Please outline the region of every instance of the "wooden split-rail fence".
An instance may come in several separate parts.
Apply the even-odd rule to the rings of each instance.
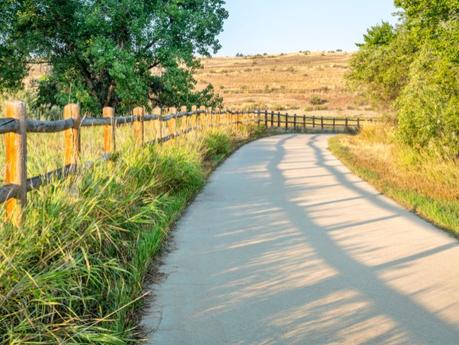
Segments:
[[[117,127],[131,123],[136,145],[140,146],[153,143],[163,143],[192,131],[210,127],[253,123],[261,126],[291,130],[354,130],[359,128],[365,120],[350,118],[340,118],[292,115],[266,111],[236,111],[217,109],[198,108],[194,106],[188,110],[185,106],[179,111],[173,107],[167,110],[155,108],[152,114],[146,114],[143,107],[136,107],[130,116],[115,116],[114,108],[108,107],[103,108],[102,117],[96,118],[81,117],[79,104],[69,104],[63,108],[63,120],[47,121],[27,119],[25,103],[18,101],[6,103],[5,118],[0,118],[0,134],[4,134],[5,146],[5,172],[4,185],[0,187],[0,203],[5,203],[7,220],[18,226],[22,223],[28,192],[47,184],[54,179],[62,179],[75,172],[80,164],[81,142],[81,130],[85,127],[103,126],[103,161],[111,158],[116,151],[116,137]],[[64,139],[64,152],[63,167],[39,176],[27,178],[27,135],[29,133],[51,133],[62,132]],[[155,139],[149,142],[145,142],[145,122],[153,121],[155,125]]]

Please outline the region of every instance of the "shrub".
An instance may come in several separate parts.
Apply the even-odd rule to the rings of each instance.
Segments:
[[[217,131],[211,131],[206,134],[205,140],[205,152],[204,154],[205,158],[226,156],[231,150],[231,141],[229,136],[225,133]]]
[[[459,156],[459,81],[459,47],[457,43],[459,39],[459,8],[456,1],[435,0],[437,1],[418,0],[420,1],[396,1],[396,5],[403,10],[400,24],[395,27],[385,23],[372,27],[364,37],[364,43],[359,45],[360,50],[352,59],[348,80],[359,89],[365,89],[370,97],[389,110],[396,110],[398,117],[398,138],[403,142],[418,150],[429,148],[446,156],[455,157]]]
[[[315,95],[310,98],[310,104],[315,105],[322,105],[328,102],[326,99],[323,99],[319,96]]]
[[[426,42],[410,69],[409,82],[402,92],[396,103],[399,114],[399,139],[413,147],[425,148],[429,147],[442,152],[445,156],[459,156],[459,87],[458,80],[459,70],[457,40],[459,36],[459,23],[455,28],[446,26],[439,34],[438,40]],[[450,53],[455,50],[455,54]]]

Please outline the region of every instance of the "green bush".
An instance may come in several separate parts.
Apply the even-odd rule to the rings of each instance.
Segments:
[[[310,104],[315,105],[322,105],[328,102],[326,99],[323,99],[319,96],[315,95],[310,98]]]
[[[228,134],[222,132],[218,131],[211,131],[206,135],[205,140],[205,158],[214,157],[218,157],[227,155],[231,150],[231,140]]]
[[[438,151],[442,154],[450,156],[459,155],[459,50],[457,43],[459,39],[459,23],[443,27],[438,33],[438,39],[434,41],[427,41],[424,45],[410,69],[409,81],[398,99],[396,104],[399,111],[399,138],[410,145],[416,147],[429,147]]]
[[[398,138],[412,147],[420,149],[427,148],[446,156],[459,156],[459,44],[459,7],[456,0],[413,1],[407,0],[396,0],[395,4],[403,10],[400,15],[402,21],[396,28],[387,23],[372,27],[364,38],[364,43],[359,45],[359,52],[355,54],[351,62],[351,71],[348,75],[348,81],[359,91],[363,90],[378,103],[398,115]]]

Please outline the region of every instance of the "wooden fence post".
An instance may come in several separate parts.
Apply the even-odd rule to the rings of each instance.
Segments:
[[[323,131],[324,127],[324,119],[322,115],[321,120],[321,128]]]
[[[18,101],[6,103],[6,117],[16,119],[19,124],[19,130],[15,133],[5,133],[6,166],[4,183],[16,185],[17,187],[15,198],[9,199],[6,203],[6,216],[7,220],[12,222],[15,226],[20,227],[23,222],[23,212],[27,202],[27,124],[25,103]]]
[[[111,123],[108,125],[104,126],[104,152],[106,156],[115,153],[116,149],[116,139],[115,135],[116,125],[114,114],[114,108],[110,107],[104,107],[103,110],[103,117],[106,118],[110,119]]]
[[[134,132],[135,142],[137,146],[141,146],[144,145],[144,108],[142,107],[137,107],[133,109],[133,114],[135,118],[133,125]]]
[[[264,117],[265,127],[268,127],[268,112],[269,111],[265,110]]]
[[[333,132],[335,132],[336,128],[335,130],[336,124],[336,120],[337,119],[333,118]]]
[[[153,115],[159,116],[157,120],[155,120],[155,141],[160,143],[163,135],[162,130],[161,112],[161,108],[159,107],[155,107],[153,110]]]
[[[197,106],[195,105],[193,105],[191,109],[194,114],[190,117],[189,126],[190,124],[189,128],[191,131],[195,129],[194,128],[196,125],[196,121],[197,115],[195,114],[197,110]]]
[[[170,131],[173,137],[175,137],[177,133],[177,108],[175,107],[171,107],[170,109],[170,113],[172,116],[171,120],[167,123],[170,123]]]
[[[306,115],[303,115],[303,129],[306,129]]]
[[[312,125],[314,129],[315,127],[315,117],[313,114],[312,121]]]
[[[281,114],[279,111],[277,115],[278,115],[278,120],[277,127],[280,128],[281,128]]]
[[[205,117],[206,111],[206,107],[201,105],[199,109],[204,113],[199,114],[197,118],[198,128],[201,129],[202,129],[203,125],[203,118]]]
[[[294,130],[298,129],[297,128],[297,115],[295,112],[294,117]]]
[[[289,125],[289,115],[287,112],[285,115],[285,129],[287,132]]]
[[[185,126],[186,128],[187,119],[186,121],[187,117],[185,116],[184,116],[180,118],[180,126],[179,128],[181,133],[184,133],[186,130]],[[185,113],[187,112],[187,106],[183,106],[180,108],[180,112]]]
[[[80,154],[81,150],[80,127],[81,118],[80,115],[80,108],[78,104],[69,104],[64,107],[64,119],[68,119],[72,118],[74,121],[73,127],[68,129],[64,131],[64,168],[69,167],[70,170],[75,170],[79,162]]]

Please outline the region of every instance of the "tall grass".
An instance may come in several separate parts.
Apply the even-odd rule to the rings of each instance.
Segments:
[[[72,178],[52,184],[29,194],[30,202],[26,210],[26,222],[20,230],[8,224],[0,224],[0,344],[126,344],[134,341],[138,335],[136,328],[136,311],[142,302],[143,283],[151,261],[167,234],[170,226],[183,210],[187,203],[204,184],[207,173],[239,144],[257,135],[257,131],[252,126],[239,129],[216,129],[188,136],[160,146],[149,146],[139,149],[132,148],[125,151],[114,161],[97,165]]]
[[[371,183],[378,189],[411,210],[433,223],[459,236],[459,162],[458,158],[445,159],[440,152],[421,150],[416,150],[398,141],[393,128],[387,125],[366,126],[358,136],[338,136],[330,139],[329,146],[332,152],[357,174]]]

